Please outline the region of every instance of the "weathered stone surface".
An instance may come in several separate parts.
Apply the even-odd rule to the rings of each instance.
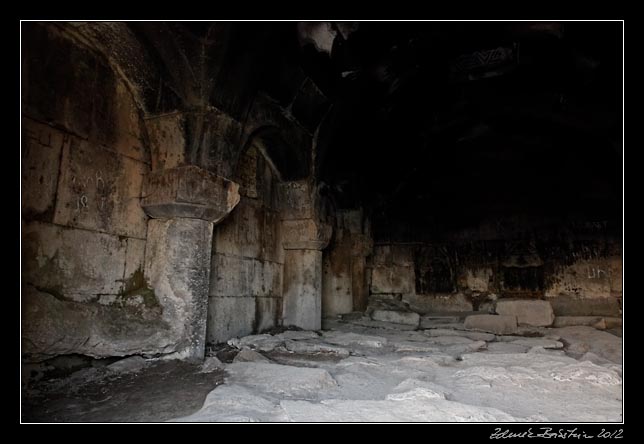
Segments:
[[[393,293],[408,294],[413,292],[412,286],[415,281],[415,276],[413,267],[403,266],[377,266],[372,269],[370,291],[372,294],[385,293]]]
[[[140,238],[145,238],[147,217],[141,208],[140,199],[143,179],[149,168],[145,163],[105,150],[90,145],[86,141],[71,137],[69,143],[63,146],[60,177],[58,185],[56,205],[53,222],[57,224],[77,227]]]
[[[283,285],[282,281],[283,277],[282,271],[283,267],[282,264],[267,261],[255,260],[253,262],[253,272],[251,284],[251,294],[260,297],[281,297]]]
[[[131,356],[133,357],[126,358],[109,365],[107,368],[113,372],[124,373],[130,373],[137,372],[143,369],[147,364],[146,360],[140,356]]]
[[[286,340],[284,344],[285,348],[289,351],[296,353],[332,353],[341,356],[349,356],[350,352],[349,350],[345,348],[327,344],[318,340],[299,340],[295,341],[291,340]]]
[[[257,352],[248,348],[242,348],[242,350],[237,354],[233,360],[233,363],[246,362],[264,362],[268,363],[272,362],[269,359]]]
[[[420,323],[420,329],[437,328],[442,328],[442,324],[451,324],[460,322],[460,317],[455,315],[439,315],[432,314],[428,315],[421,316]]]
[[[236,209],[237,217],[236,223],[238,224],[236,242],[239,246],[239,251],[241,256],[246,257],[260,258],[262,253],[263,245],[263,232],[265,212],[263,208],[251,199],[243,198]]]
[[[21,298],[22,306],[22,349],[23,357],[28,360],[41,360],[55,355],[70,354],[82,354],[99,358],[109,356],[125,356],[135,354],[152,355],[172,352],[176,350],[176,341],[170,326],[163,320],[160,312],[154,305],[154,301],[148,300],[145,305],[134,307],[126,304],[105,306],[97,304],[76,302],[61,299],[28,285],[23,287]]]
[[[465,320],[465,327],[469,329],[486,331],[487,332],[498,334],[510,334],[516,332],[517,328],[517,320],[516,316],[502,315],[473,315],[467,317]]]
[[[486,292],[490,290],[489,287],[490,280],[493,276],[493,270],[487,266],[483,268],[475,268],[463,270],[463,274],[458,278],[459,283],[459,287],[473,291],[480,292]]]
[[[418,313],[412,312],[406,312],[387,310],[374,310],[371,316],[373,320],[382,321],[415,326],[419,326],[420,317]]]
[[[402,300],[408,303],[410,308],[421,313],[439,313],[473,312],[473,307],[472,302],[463,293],[451,293],[447,294],[435,294],[431,295],[419,294],[405,294]]]
[[[218,387],[208,394],[203,406],[200,410],[189,416],[171,420],[175,422],[285,422],[289,420],[282,408],[270,400],[258,395],[256,390],[233,384],[226,384]]]
[[[281,200],[282,214],[283,219],[291,220],[306,219],[315,219],[314,204],[314,195],[312,190],[308,181],[287,181],[279,184]]]
[[[549,298],[551,305],[556,316],[599,316],[618,317],[621,315],[621,311],[618,299],[612,297],[590,298],[582,298],[574,296],[568,296],[560,295],[560,296]]]
[[[309,398],[316,397],[323,391],[337,386],[336,382],[326,370],[315,368],[305,368],[263,363],[237,363],[229,365],[226,369],[230,376],[228,382],[256,388],[264,392],[286,396],[292,396],[300,398]]]
[[[207,221],[196,219],[172,219],[170,220],[153,220],[149,222],[145,267],[145,275],[158,298],[163,310],[163,317],[176,333],[176,341],[187,359],[203,359],[205,348],[208,295],[210,277],[211,255],[210,248],[203,247],[211,245],[213,224]]]
[[[211,373],[218,370],[222,369],[226,366],[216,357],[212,356],[210,357],[206,357],[200,369],[200,373]]]
[[[559,349],[563,348],[563,343],[558,341],[541,338],[522,338],[510,342],[511,344],[515,344],[532,348],[533,347],[540,347],[546,349]]]
[[[446,395],[450,392],[447,388],[434,383],[411,378],[409,378],[398,384],[386,398],[388,400],[397,400],[399,401],[420,398],[439,399],[446,399]]]
[[[589,326],[593,326],[596,328],[605,329],[606,325],[603,317],[593,316],[556,316],[554,320],[553,327],[558,327],[577,326],[582,325]]]
[[[328,253],[323,256],[322,308],[323,316],[335,316],[353,311],[352,281],[351,264],[351,257],[345,249],[338,248],[335,244]]]
[[[140,204],[148,215],[155,218],[164,218],[179,217],[201,219],[215,223],[219,222],[225,218],[239,202],[239,185],[193,165],[189,165],[153,172],[147,175],[143,187],[143,198]]]
[[[308,249],[321,250],[325,248],[328,244],[332,234],[332,226],[310,219],[300,219],[296,220],[283,220],[281,229],[282,231],[282,244],[285,250],[300,249]]]
[[[256,297],[255,324],[255,331],[260,332],[281,325],[282,302],[281,298],[265,297]]]
[[[144,267],[146,241],[141,239],[131,238],[126,238],[127,243],[125,259],[125,269],[124,276],[126,280],[125,287],[128,285],[127,279],[132,279],[135,275],[135,273],[140,273],[142,276]]]
[[[251,289],[254,271],[254,264],[252,259],[247,259],[238,257],[219,254],[214,254],[212,260],[212,268],[210,286],[209,292],[211,296],[224,297],[247,297],[252,296]]]
[[[494,341],[496,338],[495,334],[476,332],[455,330],[451,329],[445,329],[437,328],[435,329],[426,330],[424,333],[431,337],[458,336],[468,338],[472,340],[479,341]]]
[[[323,335],[325,341],[331,344],[334,344],[348,346],[358,346],[374,348],[381,348],[387,344],[387,339],[383,337],[352,333],[348,333],[336,331],[326,331]]]
[[[283,312],[283,325],[288,326],[293,325],[308,330],[319,330],[321,326],[321,318],[322,252],[317,250],[288,250],[285,255],[284,275]]]
[[[610,297],[611,291],[611,278],[610,274],[611,268],[608,259],[601,258],[593,260],[580,260],[571,265],[565,267],[558,271],[552,279],[550,285],[545,291],[545,296],[551,298],[562,296],[577,297],[590,299],[599,298],[606,298]]]
[[[516,316],[518,324],[522,325],[539,326],[551,326],[554,320],[554,313],[551,305],[549,301],[537,300],[516,300],[500,299],[496,305],[496,311],[499,315]]]
[[[621,298],[623,293],[622,282],[622,276],[623,272],[622,267],[622,257],[611,257],[609,260],[609,266],[610,284],[611,296]]]
[[[122,290],[126,259],[126,240],[121,241],[117,236],[77,229],[69,229],[45,223],[34,222],[25,225],[22,234],[23,246],[23,280],[38,287],[70,298],[74,295],[94,296],[100,294],[117,294]]]
[[[288,330],[273,337],[277,338],[293,340],[319,339],[320,337],[316,332],[312,331],[306,331]]]
[[[383,329],[388,330],[403,330],[401,331],[415,330],[417,327],[417,325],[402,324],[393,323],[385,321],[379,321],[364,317],[366,318],[351,320],[346,321],[352,324],[358,326]]]
[[[491,342],[487,344],[487,353],[509,354],[520,353],[527,353],[529,347],[527,346],[510,342]]]
[[[601,331],[591,327],[585,326],[576,326],[553,329],[553,332],[561,336],[562,340],[567,343],[566,352],[575,358],[579,358],[589,351],[614,363],[622,364],[622,338],[616,336],[607,332]]]
[[[605,317],[603,318],[606,329],[621,328],[622,326],[622,322],[623,322],[621,317]]]
[[[319,403],[313,403],[305,401],[282,401],[281,405],[292,421],[339,422],[433,422],[482,422],[517,421],[514,417],[497,409],[486,407],[477,407],[469,405],[426,396],[413,396],[409,392],[407,398],[392,400],[326,400]]]
[[[231,338],[245,336],[249,334],[253,331],[253,325],[255,321],[255,298],[251,297],[211,297],[209,300],[207,338],[209,342],[216,343],[225,342]]]
[[[184,164],[186,144],[185,139],[185,128],[184,115],[181,113],[172,113],[146,119],[145,123],[149,135],[151,152],[152,170],[155,171],[174,168]]]
[[[269,352],[282,345],[283,345],[285,338],[279,335],[275,336],[268,334],[261,334],[259,335],[251,335],[240,338],[234,338],[227,341],[228,344],[234,347],[241,349],[245,347],[260,351]]]
[[[150,163],[150,149],[144,141],[143,130],[144,124],[141,111],[133,99],[131,92],[121,79],[116,79],[113,103],[114,134],[108,135],[108,137],[97,137],[107,148],[130,158],[144,162]],[[106,135],[101,130],[95,133]]]
[[[27,118],[22,118],[23,146],[21,159],[22,177],[22,214],[24,218],[29,219],[37,218],[48,222],[52,219],[58,182],[61,152],[64,137],[63,133],[46,125],[39,124]]]

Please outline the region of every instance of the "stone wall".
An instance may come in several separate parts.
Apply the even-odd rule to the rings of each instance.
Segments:
[[[81,353],[96,356],[167,352],[170,343],[164,336],[167,326],[161,316],[161,308],[152,290],[148,289],[143,278],[147,228],[147,218],[140,206],[142,180],[150,169],[150,155],[142,117],[126,85],[99,56],[59,33],[56,27],[32,24],[23,34],[22,191],[22,275],[23,353],[34,357],[65,353]]]
[[[398,301],[417,312],[471,311],[488,311],[493,309],[496,300],[500,298],[549,299],[557,316],[580,316],[593,315],[620,316],[622,293],[621,250],[619,242],[602,236],[569,236],[564,240],[544,236],[533,240],[499,239],[473,240],[465,241],[461,239],[438,243],[377,243],[369,261],[370,277],[370,299]]]
[[[335,224],[331,241],[323,256],[322,297],[322,315],[326,318],[355,311],[362,311],[366,308],[368,296],[368,289],[366,271],[366,257],[371,253],[372,245],[369,222],[364,218],[364,214],[361,209],[349,210],[337,210]]]
[[[264,157],[255,147],[251,147],[242,158],[238,168],[236,181],[240,183],[241,201],[228,217],[214,228],[212,265],[208,317],[207,340],[212,343],[222,342],[234,337],[262,331],[280,324],[282,309],[282,288],[284,251],[282,247],[276,173]]]

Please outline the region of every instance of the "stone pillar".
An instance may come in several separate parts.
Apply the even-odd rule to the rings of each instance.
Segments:
[[[146,213],[153,219],[148,224],[145,270],[145,276],[163,307],[163,317],[174,333],[177,357],[188,360],[203,360],[205,349],[207,308],[210,276],[213,226],[225,218],[240,201],[238,184],[215,175],[196,166],[190,165],[157,171],[149,174],[144,183],[142,205]]]
[[[323,316],[331,317],[356,311],[365,311],[368,301],[368,285],[366,277],[366,258],[372,251],[372,242],[368,226],[364,226],[362,209],[344,209],[336,211],[333,241],[326,251],[323,260]]]
[[[371,254],[373,247],[373,241],[370,235],[366,234],[352,234],[351,238],[352,242],[351,269],[353,308],[354,311],[365,311],[368,305],[369,289],[366,273],[366,258]]]
[[[317,198],[309,183],[303,182],[286,182],[281,185],[282,222],[283,246],[285,250],[283,284],[283,325],[288,326],[292,325],[308,330],[317,330],[321,329],[322,305],[322,250],[328,245],[332,232],[332,225],[323,221],[321,216],[316,208]]]

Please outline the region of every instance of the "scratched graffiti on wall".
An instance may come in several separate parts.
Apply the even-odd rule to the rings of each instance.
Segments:
[[[598,279],[607,278],[609,273],[605,270],[601,268],[597,267],[592,267],[588,266],[586,272],[587,270],[586,277],[589,279]]]
[[[100,213],[107,211],[110,202],[109,197],[113,190],[110,181],[106,180],[102,171],[100,169],[93,173],[76,175],[71,177],[71,185],[73,192],[75,201],[74,206],[74,211],[79,214],[88,213],[93,209]]]

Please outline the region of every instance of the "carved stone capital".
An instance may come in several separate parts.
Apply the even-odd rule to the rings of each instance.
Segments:
[[[219,176],[193,165],[188,165],[149,173],[143,184],[143,196],[141,204],[147,215],[153,218],[190,218],[206,220],[217,224],[227,216],[240,201],[239,184]]]
[[[295,220],[282,220],[283,242],[283,247],[288,250],[295,249],[301,249],[322,250],[327,246],[331,238],[333,228],[331,225],[322,223],[311,219],[299,219]]]

